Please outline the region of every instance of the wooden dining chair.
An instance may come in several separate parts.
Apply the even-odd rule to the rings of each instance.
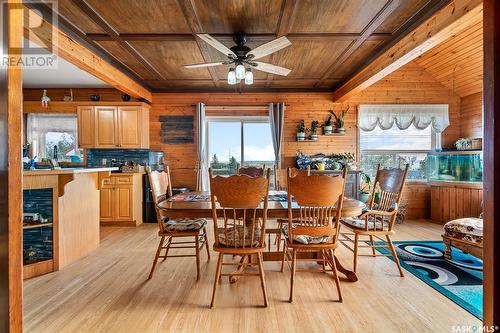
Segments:
[[[149,171],[148,174],[153,200],[157,215],[157,221],[159,228],[160,241],[155,256],[148,280],[152,278],[155,269],[159,258],[163,258],[164,262],[168,257],[196,257],[197,280],[199,280],[200,274],[200,251],[205,245],[209,261],[210,255],[206,230],[207,220],[202,218],[192,219],[194,218],[171,219],[159,208],[158,204],[172,196],[172,191],[170,173],[168,165],[164,172],[154,171]],[[171,249],[191,249],[195,248],[195,253],[191,254],[185,253],[168,255]],[[185,238],[193,239],[186,242]],[[162,249],[166,252],[162,255],[161,253]]]
[[[214,226],[215,240],[213,250],[219,253],[210,308],[214,306],[217,286],[222,276],[249,275],[256,275],[260,276],[262,290],[264,298],[264,304],[267,308],[268,302],[265,281],[262,252],[265,248],[265,233],[268,204],[269,178],[269,169],[265,177],[252,177],[245,175],[235,175],[228,177],[212,177],[212,170],[209,168],[211,195],[212,213]],[[251,258],[246,262],[242,261],[237,264],[223,262],[224,255],[238,255]],[[222,274],[222,265],[237,265],[244,268],[238,273]],[[250,273],[245,271],[245,266],[258,266],[259,273]],[[256,263],[252,263],[252,257],[256,258]],[[222,211],[218,214],[218,209]]]
[[[265,165],[263,165],[262,168],[258,167],[252,167],[254,166],[246,167],[239,167],[237,171],[237,174],[240,175],[247,175],[251,177],[260,177],[264,176],[265,170]]]
[[[372,253],[372,257],[378,256],[376,253],[376,248],[388,248],[394,259],[399,271],[401,277],[405,277],[400,264],[399,259],[391,238],[395,233],[394,228],[397,216],[400,201],[408,170],[408,163],[403,169],[397,168],[381,169],[379,164],[367,210],[358,217],[352,218],[346,218],[341,220],[342,227],[348,228],[350,232],[341,232],[341,237],[340,242],[349,249],[354,252],[353,261],[353,271],[356,272],[357,264],[357,260],[359,248],[371,248]],[[369,237],[369,242],[364,242],[368,245],[359,245],[361,235]],[[379,244],[375,244],[374,238],[380,240]],[[385,241],[382,237],[380,236],[385,236]],[[349,246],[353,243],[354,247]],[[374,199],[378,196],[378,200]],[[386,255],[382,253],[378,255]]]
[[[347,172],[344,168],[342,175],[333,176],[313,174],[309,176],[304,173],[293,174],[293,170],[289,169],[287,177],[288,206],[288,222],[283,228],[285,243],[283,254],[281,271],[283,271],[285,262],[288,258],[289,252],[291,252],[291,277],[289,302],[293,301],[294,282],[297,264],[297,254],[303,252],[314,252],[320,255],[314,258],[301,260],[313,261],[322,263],[322,269],[305,271],[315,271],[326,272],[329,265],[337,288],[339,300],[342,303],[342,295],[334,255],[337,244],[338,233],[341,216]]]
[[[282,233],[281,231],[283,227],[287,222],[288,224],[288,219],[283,219],[279,218],[275,220],[278,226],[278,227],[276,235],[274,244],[276,245],[278,253],[281,249],[282,237]],[[307,176],[311,175],[311,170],[309,165],[306,169],[304,169],[290,168],[286,169],[287,177],[289,175],[293,177],[298,174],[303,174],[301,175]]]

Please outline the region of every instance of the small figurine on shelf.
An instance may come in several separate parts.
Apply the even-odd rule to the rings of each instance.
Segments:
[[[337,114],[331,110],[330,109],[330,113],[335,119],[335,123],[336,127],[335,132],[338,133],[345,133],[345,127],[344,129],[345,121],[344,119],[349,109],[349,107],[348,106],[347,110],[343,110],[339,116],[335,115]]]
[[[319,127],[319,121],[315,120],[311,122],[311,127],[312,128],[308,129],[311,133],[310,139],[314,141],[318,140],[318,136],[317,131]]]
[[[305,131],[305,124],[304,120],[301,120],[297,126],[297,133],[296,135],[297,141],[304,141],[306,136]]]
[[[44,88],[42,97],[41,99],[42,107],[48,107],[48,105],[51,100],[48,96],[47,94],[47,90],[45,89]]]

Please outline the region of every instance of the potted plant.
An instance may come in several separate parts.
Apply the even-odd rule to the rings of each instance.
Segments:
[[[304,141],[306,136],[305,131],[305,125],[304,120],[301,120],[297,126],[297,133],[296,135],[297,141]]]
[[[330,113],[335,119],[335,123],[336,127],[335,132],[338,133],[344,133],[345,131],[344,127],[345,123],[345,121],[344,119],[349,109],[349,106],[348,109],[341,112],[341,113],[338,117],[336,113],[331,110],[330,109]]]
[[[317,131],[319,127],[319,121],[315,120],[311,122],[311,128],[308,130],[311,132],[311,136],[310,139],[315,141],[318,140],[318,136]]]
[[[371,189],[371,177],[367,174],[362,172],[361,177],[361,182],[359,194],[359,200],[366,203],[368,200],[370,195]]]
[[[325,122],[323,127],[324,133],[325,134],[332,134],[333,130],[333,128],[332,115],[330,114]]]

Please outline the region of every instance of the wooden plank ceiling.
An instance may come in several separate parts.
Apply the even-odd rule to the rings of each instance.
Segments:
[[[451,90],[458,96],[463,97],[480,92],[482,92],[483,72],[483,21],[477,23],[472,27],[461,33],[454,36],[430,51],[424,54],[414,61],[420,65],[436,79]]]
[[[196,33],[209,33],[229,47],[234,45],[232,38],[234,33],[242,31],[248,34],[248,45],[252,48],[280,36],[286,36],[292,41],[292,46],[260,60],[292,69],[291,73],[286,77],[254,71],[255,81],[254,86],[245,86],[243,90],[330,90],[344,82],[386,46],[408,33],[415,24],[445,4],[442,0],[198,0],[58,0],[59,22],[69,31],[123,66],[131,75],[154,91],[210,90],[221,91],[235,89],[226,83],[227,67],[185,69],[182,65],[223,60],[224,56],[196,37]]]

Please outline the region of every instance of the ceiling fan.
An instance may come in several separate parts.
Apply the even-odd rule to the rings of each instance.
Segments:
[[[252,49],[245,45],[247,41],[247,36],[243,33],[237,33],[233,39],[236,45],[229,48],[224,45],[208,34],[197,34],[198,37],[220,52],[226,55],[228,59],[224,61],[198,64],[185,65],[184,68],[200,68],[234,64],[236,67],[229,70],[227,78],[228,84],[235,84],[243,80],[247,85],[253,83],[253,75],[251,69],[254,69],[269,73],[283,76],[287,76],[291,70],[283,67],[263,62],[255,61],[255,60],[269,55],[291,45],[291,42],[285,37],[278,38]]]

